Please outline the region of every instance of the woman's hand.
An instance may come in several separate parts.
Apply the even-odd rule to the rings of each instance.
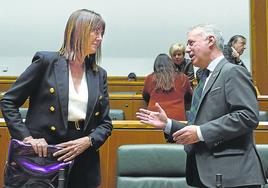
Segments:
[[[39,157],[47,157],[47,147],[48,145],[45,139],[43,138],[35,139],[31,136],[24,138],[23,142],[26,143],[31,144],[31,145],[33,148],[36,154],[38,154]]]
[[[62,161],[66,162],[72,160],[83,152],[92,145],[90,138],[86,136],[78,139],[66,142],[57,145],[57,147],[63,148],[62,149],[54,153],[53,156],[58,157],[58,161]]]
[[[143,109],[139,109],[139,112],[136,113],[136,117],[141,120],[139,121],[146,124],[149,124],[157,128],[159,128],[164,129],[167,123],[167,120],[168,118],[165,112],[157,102],[155,105],[158,109],[158,112],[154,112],[149,110]]]

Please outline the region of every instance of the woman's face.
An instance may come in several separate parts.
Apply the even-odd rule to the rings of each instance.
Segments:
[[[184,57],[184,53],[178,50],[179,51],[174,52],[172,56],[172,60],[175,64],[180,65],[183,61]]]
[[[103,33],[102,29],[98,29],[98,30],[91,31],[89,34],[88,40],[86,40],[85,45],[85,54],[88,55],[95,54],[102,41],[103,37]]]

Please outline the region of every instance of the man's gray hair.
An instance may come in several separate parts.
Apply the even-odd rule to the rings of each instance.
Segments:
[[[211,24],[201,24],[196,26],[195,26],[190,29],[190,31],[195,30],[200,30],[202,35],[205,37],[212,36],[214,36],[216,41],[216,46],[222,51],[223,51],[224,45],[224,41],[222,33],[218,28]]]

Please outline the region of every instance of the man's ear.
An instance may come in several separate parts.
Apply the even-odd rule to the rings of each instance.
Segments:
[[[208,42],[209,46],[214,46],[212,45],[216,44],[216,41],[214,36],[208,36]]]

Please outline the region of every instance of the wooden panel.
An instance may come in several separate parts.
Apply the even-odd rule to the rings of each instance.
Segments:
[[[255,139],[257,144],[268,144],[268,130],[257,130],[253,133],[255,134]]]
[[[251,14],[250,12],[251,18],[251,59],[252,71],[253,79],[255,83],[254,84],[258,86],[258,90],[259,89],[261,94],[265,94],[266,96],[268,93],[268,79],[264,77],[267,75],[268,67],[268,35],[267,31],[268,25],[268,12],[267,8],[268,4],[268,0],[251,0],[250,2],[251,10],[250,8]]]
[[[117,99],[111,99],[110,97],[110,108],[113,109],[122,109],[124,111],[125,119],[127,120],[131,120],[133,116],[132,107],[133,109],[132,104],[132,100],[130,99],[121,99],[123,100]]]
[[[4,171],[4,167],[6,162],[8,149],[9,142],[10,138],[7,127],[0,127],[0,141],[1,147],[0,151],[1,149],[0,162],[0,187],[3,187],[3,181]]]
[[[141,108],[146,108],[146,104],[144,100],[143,99],[143,98],[139,99],[135,99],[133,100],[132,111],[132,120],[137,120],[136,116],[136,112]]]
[[[165,141],[162,130],[153,129],[152,126],[148,125],[142,124],[138,121],[113,121],[114,129],[111,136],[106,142],[100,149],[101,172],[102,180],[102,184],[98,188],[115,188],[116,178],[116,171],[117,151],[118,147],[122,145],[129,144],[165,144]],[[3,169],[6,159],[10,137],[6,126],[2,119],[0,119],[0,142],[1,146],[0,165],[0,187],[3,187]],[[258,144],[268,144],[268,122],[260,122],[259,127],[255,130],[256,142]]]
[[[259,95],[258,98],[259,106],[260,110],[264,111],[268,111],[268,95]]]

